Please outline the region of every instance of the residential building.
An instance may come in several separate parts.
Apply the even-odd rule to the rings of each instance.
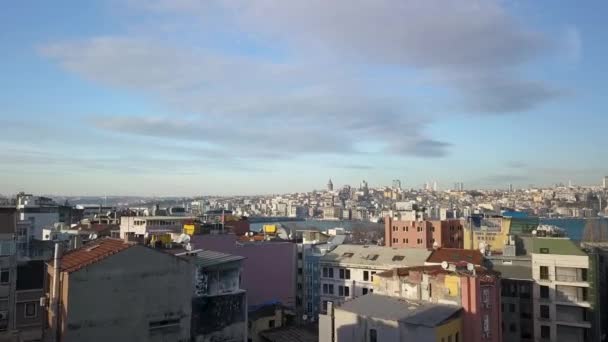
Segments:
[[[244,257],[242,275],[242,288],[248,293],[248,306],[253,307],[271,302],[279,302],[286,307],[292,310],[296,309],[296,271],[297,247],[295,243],[287,241],[247,241],[239,240],[234,234],[211,234],[207,235],[192,235],[191,242],[194,249],[207,249]]]
[[[188,261],[160,250],[121,240],[108,238],[94,241],[83,247],[66,253],[60,257],[57,249],[55,260],[47,262],[47,294],[48,300],[47,323],[49,336],[56,336],[56,340],[61,342],[100,341],[190,341],[191,309],[193,276],[192,267]]]
[[[319,342],[339,342],[362,341],[376,342],[383,341],[406,341],[427,342],[444,341],[458,342],[467,341],[463,336],[463,324],[461,318],[462,307],[454,305],[439,304],[375,294],[370,294],[351,300],[335,308],[332,304],[328,304],[328,314],[320,316],[319,327]]]
[[[201,342],[224,341],[235,341],[247,342],[247,299],[246,292],[241,287],[242,263],[245,257],[206,250],[201,251],[187,252],[183,255],[194,265],[194,285],[192,303],[192,310],[191,333],[192,341]]]
[[[14,236],[19,214],[14,206],[12,207],[0,207],[0,341],[17,341],[15,336],[16,328],[16,315],[15,292],[17,273],[17,266]]]
[[[429,249],[435,247],[462,248],[463,244],[463,226],[461,220],[456,219],[442,220],[434,220],[412,221],[396,220],[386,216],[385,221],[385,246],[398,247],[421,248]]]
[[[505,215],[496,217],[487,217],[476,215],[468,217],[465,224],[464,245],[464,249],[481,249],[493,252],[502,252],[505,244],[509,245],[509,236],[527,236],[531,235],[532,231],[537,229],[539,225],[539,217],[517,216],[506,216],[514,214],[505,213]]]
[[[16,207],[18,211],[18,220],[23,221],[30,221],[31,225],[27,234],[31,238],[42,240],[42,230],[44,227],[53,226],[55,223],[60,222],[59,211],[59,206],[50,198],[38,196],[34,196],[30,194],[20,193],[17,197]]]
[[[323,212],[323,219],[326,220],[340,220],[342,217],[342,208],[341,208],[337,206],[327,206],[322,208]]]
[[[348,236],[342,235],[336,235],[330,236],[317,232],[320,235],[316,238],[309,236],[316,233],[312,231],[308,231],[303,234],[302,255],[303,259],[302,268],[302,277],[299,276],[300,272],[298,268],[298,294],[301,292],[302,304],[302,309],[303,320],[308,321],[316,322],[320,311],[321,281],[320,283],[321,276],[320,261],[323,256],[332,250],[337,246],[343,244]],[[298,254],[298,262],[300,262],[300,254]],[[314,243],[319,241],[324,241],[324,243]],[[300,277],[302,281],[300,284]]]
[[[158,234],[182,234],[184,224],[192,223],[194,217],[159,216],[122,216],[120,219],[120,238],[125,238],[127,235],[132,237],[145,238]]]
[[[379,272],[397,267],[416,266],[424,264],[431,252],[424,249],[400,249],[382,246],[354,245],[340,245],[320,258],[319,266],[321,273],[321,285],[320,312],[326,312],[327,303],[331,302],[337,305],[351,299],[373,292],[374,274]]]
[[[393,269],[376,274],[376,281],[374,285],[374,293],[414,300],[436,303],[455,305],[463,309],[462,315],[463,331],[461,335],[464,341],[476,342],[489,341],[497,342],[502,341],[501,330],[500,291],[500,276],[497,272],[465,262],[452,263],[444,262],[442,266],[432,265]]]
[[[593,312],[597,309],[598,291],[597,275],[590,262],[589,256],[568,238],[544,237],[533,238],[532,265],[532,274],[534,281],[533,295],[535,299],[534,310],[535,340],[540,341],[557,342],[561,341],[576,342],[582,342],[601,341],[601,336],[595,336],[593,326]]]
[[[284,309],[280,304],[268,304],[256,308],[249,313],[248,326],[249,342],[261,342],[265,341],[261,335],[259,334],[272,329],[283,327],[286,323],[287,318],[285,314]]]
[[[502,333],[503,341],[524,342],[529,342],[534,341],[534,329],[535,331],[533,312],[536,301],[533,297],[533,292],[532,265],[530,256],[507,256],[498,255],[486,257],[491,264],[491,268],[501,274],[501,301],[502,323]]]

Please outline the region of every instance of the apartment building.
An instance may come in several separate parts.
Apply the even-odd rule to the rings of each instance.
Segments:
[[[26,233],[28,237],[40,240],[42,239],[42,229],[45,227],[52,227],[55,223],[60,222],[60,212],[59,207],[51,198],[36,196],[29,194],[21,193],[17,195],[17,201],[16,206],[18,213],[18,221],[29,221],[31,224],[28,231]]]
[[[65,342],[96,341],[166,341],[185,342],[190,340],[192,288],[194,284],[192,266],[188,261],[160,250],[129,242],[109,238],[94,241],[78,249],[70,251],[61,256],[57,252],[53,261],[47,262],[47,284],[48,310],[46,315],[49,336],[55,336],[57,341]]]
[[[362,341],[376,342],[381,341],[406,341],[427,342],[444,341],[458,342],[467,341],[463,339],[463,326],[461,318],[462,308],[458,306],[425,302],[375,294],[368,294],[335,307],[330,303],[328,307],[328,313],[320,316],[319,327],[319,342],[339,342]]]
[[[462,309],[462,321],[463,329],[460,335],[461,341],[474,342],[498,342],[502,341],[501,327],[500,274],[491,270],[465,262],[452,263],[444,262],[440,265],[431,265],[403,268],[397,268],[376,274],[376,280],[374,286],[374,294],[378,294],[410,300],[442,304],[449,304]]]
[[[592,324],[593,310],[596,309],[597,292],[596,275],[592,270],[590,259],[587,254],[568,238],[539,237],[533,239],[532,266],[532,275],[534,282],[533,295],[535,299],[534,310],[535,339],[538,341],[557,342],[565,341],[570,342],[582,342],[601,341],[601,337],[593,335]]]
[[[374,282],[374,275],[379,272],[398,267],[415,266],[423,265],[431,252],[425,249],[402,249],[383,246],[351,245],[341,245],[320,258],[319,267],[321,272],[320,285],[321,293],[320,302],[320,312],[327,312],[327,306],[330,301],[336,306],[348,300],[373,292]]]
[[[142,238],[146,238],[151,235],[172,233],[179,234],[183,232],[184,223],[185,224],[194,222],[194,217],[176,216],[122,216],[120,219],[120,238],[125,238],[126,235]]]
[[[194,286],[192,304],[191,336],[193,341],[199,342],[222,341],[234,341],[247,342],[247,300],[246,291],[241,288],[242,263],[245,258],[241,256],[227,254],[208,250],[183,253],[183,257],[188,259],[194,267]]]
[[[390,217],[385,217],[385,245],[391,247],[427,248],[428,249],[436,247],[457,248],[462,248],[464,239],[463,222],[458,219],[436,220],[397,220]]]

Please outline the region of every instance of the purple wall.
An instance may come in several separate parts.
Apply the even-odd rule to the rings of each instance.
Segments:
[[[295,307],[296,277],[296,244],[289,242],[256,242],[236,243],[236,236],[227,234],[225,235],[193,235],[191,241],[192,247],[205,249],[242,256],[246,258],[243,262],[242,286],[247,292],[248,305],[253,306],[273,301],[278,301],[289,307]]]

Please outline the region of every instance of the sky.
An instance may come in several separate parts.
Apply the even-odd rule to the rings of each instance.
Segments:
[[[603,15],[608,9],[606,1],[589,1],[579,7],[575,2],[464,0],[288,0],[171,0],[45,1],[26,0],[3,3],[0,18],[0,193],[26,192],[69,195],[215,195],[283,193],[324,188],[330,177],[336,187],[367,180],[370,186],[390,185],[392,179],[400,179],[405,188],[417,188],[435,180],[442,189],[451,188],[455,182],[463,182],[466,188],[499,188],[550,185],[555,183],[598,184],[607,173],[605,134],[608,121],[605,85],[608,28]]]

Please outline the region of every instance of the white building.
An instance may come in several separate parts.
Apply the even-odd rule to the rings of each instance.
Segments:
[[[44,197],[35,196],[22,193],[17,195],[17,200],[18,220],[31,222],[30,230],[27,234],[31,238],[42,240],[42,229],[45,227],[52,226],[59,221],[59,207],[52,199]]]
[[[328,301],[338,305],[349,299],[355,298],[373,291],[373,282],[375,273],[394,268],[412,266],[419,266],[424,264],[431,252],[425,249],[401,249],[382,246],[352,245],[341,245],[320,258],[321,284],[321,311],[326,313]]]
[[[147,237],[150,235],[168,233],[181,233],[183,230],[183,224],[194,221],[194,217],[155,216],[122,216],[120,222],[120,237],[124,238],[126,234],[141,237]]]
[[[591,324],[593,290],[590,281],[589,272],[590,266],[589,257],[568,238],[547,238],[533,238],[532,273],[534,281],[533,296],[536,300],[534,304],[534,312],[535,340],[540,341],[559,341],[576,342],[591,341]]]

